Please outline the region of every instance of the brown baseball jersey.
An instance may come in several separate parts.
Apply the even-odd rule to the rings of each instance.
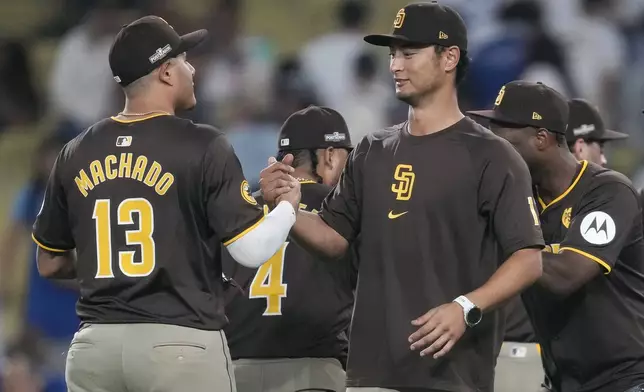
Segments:
[[[339,183],[325,201],[320,215],[325,222],[351,243],[359,234],[358,257],[360,261],[347,369],[347,385],[351,387],[414,388],[453,391],[492,391],[495,360],[500,348],[504,326],[501,312],[487,312],[479,325],[468,330],[447,356],[437,360],[410,350],[408,338],[416,329],[410,322],[436,306],[446,303],[483,285],[503,261],[518,250],[531,247],[542,248],[543,242],[527,166],[510,144],[468,118],[463,119],[444,130],[425,136],[412,136],[406,123],[373,133],[362,140],[351,154]]]
[[[572,184],[563,194],[548,204],[539,199],[540,216],[547,252],[575,252],[597,263],[604,272],[571,295],[562,299],[538,285],[531,286],[522,296],[542,350],[545,371],[555,391],[604,392],[623,391],[644,381],[644,258],[644,247],[639,196],[626,176],[583,160]]]
[[[238,283],[242,290],[226,305],[226,313],[231,323],[225,328],[232,359],[249,358],[263,359],[276,358],[335,358],[345,365],[348,348],[347,333],[353,306],[353,290],[355,286],[356,273],[351,252],[342,260],[332,261],[318,260],[289,239],[280,251],[264,265],[257,269],[248,268],[234,262],[228,253],[224,252],[224,273]],[[301,181],[301,209],[314,212],[320,209],[322,202],[331,190],[328,186],[310,181]],[[261,197],[257,197],[258,202],[262,203]]]
[[[91,323],[166,323],[208,330],[221,329],[226,323],[222,293],[221,245],[233,242],[263,218],[263,212],[250,194],[238,160],[222,133],[211,127],[168,115],[154,115],[139,120],[123,121],[111,118],[100,121],[66,145],[60,154],[50,175],[43,206],[34,226],[33,238],[43,248],[54,252],[76,249],[78,262],[76,266],[81,291],[77,311],[81,321]]]

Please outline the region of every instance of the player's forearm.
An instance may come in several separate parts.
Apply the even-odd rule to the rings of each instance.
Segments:
[[[297,215],[297,219],[292,231],[291,236],[295,241],[299,245],[315,256],[326,259],[338,259],[345,255],[349,245],[346,239],[329,226],[322,220],[318,214],[300,210]]]
[[[578,290],[587,282],[594,277],[601,273],[601,269],[599,265],[583,256],[570,252],[565,252],[556,254],[543,252],[543,276],[538,280],[538,284],[555,294],[561,296],[567,296]]]
[[[542,264],[541,251],[537,249],[523,249],[516,252],[507,260],[501,266],[489,280],[482,286],[476,290],[466,295],[466,297],[480,308],[483,312],[494,310],[520,293],[540,278],[542,274]]]
[[[229,253],[238,263],[250,268],[258,268],[279,250],[287,238],[291,228],[295,222],[296,214],[292,205],[286,201],[281,201],[275,209],[265,216],[263,220],[240,238],[226,246]]]
[[[76,263],[76,252],[75,250],[64,252],[50,252],[39,247],[37,257],[37,265],[39,273],[42,277],[49,279],[76,279],[76,271],[75,267]]]

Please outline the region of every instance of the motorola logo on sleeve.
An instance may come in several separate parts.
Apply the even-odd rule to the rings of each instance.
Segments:
[[[604,245],[610,243],[615,238],[616,232],[616,228],[615,223],[611,216],[604,212],[600,211],[595,211],[586,215],[583,219],[580,228],[581,233],[583,238],[588,242],[595,245]]]

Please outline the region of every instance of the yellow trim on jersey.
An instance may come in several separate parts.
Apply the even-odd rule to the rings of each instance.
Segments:
[[[582,167],[579,173],[571,185],[560,195],[549,203],[547,205],[539,196],[538,199],[542,208],[541,215],[549,207],[563,199],[566,195],[572,191],[577,184],[581,178],[587,167],[588,163],[585,159],[584,161],[579,161],[582,163]]]
[[[565,250],[571,251],[577,253],[590,259],[594,261],[599,264],[606,270],[605,275],[609,274],[612,270],[611,266],[602,260],[588,253],[575,248],[569,247],[561,247],[559,252],[563,252]]]
[[[542,355],[542,352],[540,344],[537,343],[536,346],[537,351],[539,355]]]
[[[307,180],[299,180],[298,178],[299,183],[302,184],[315,184],[317,183],[316,181],[305,179]]]
[[[249,227],[240,233],[229,240],[223,243],[224,246],[227,246],[238,240],[251,231],[256,227],[264,220],[264,216],[262,216],[259,220]]]
[[[72,249],[68,250],[64,250],[48,247],[39,242],[35,237],[33,233],[31,235],[32,239],[39,247],[43,249],[51,252],[62,253],[68,252]]]
[[[131,123],[143,121],[153,118],[161,116],[168,116],[171,114],[165,113],[156,113],[150,115],[134,119],[129,120],[125,120],[119,119],[115,116],[112,116],[111,119],[117,122],[126,124]]]

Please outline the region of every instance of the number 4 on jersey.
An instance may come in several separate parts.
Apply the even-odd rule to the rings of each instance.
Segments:
[[[284,257],[286,248],[289,243],[287,242],[266,262],[260,266],[250,286],[249,295],[249,299],[260,298],[265,298],[267,304],[263,316],[276,316],[282,314],[282,299],[286,297],[287,293],[287,284],[283,283]]]

